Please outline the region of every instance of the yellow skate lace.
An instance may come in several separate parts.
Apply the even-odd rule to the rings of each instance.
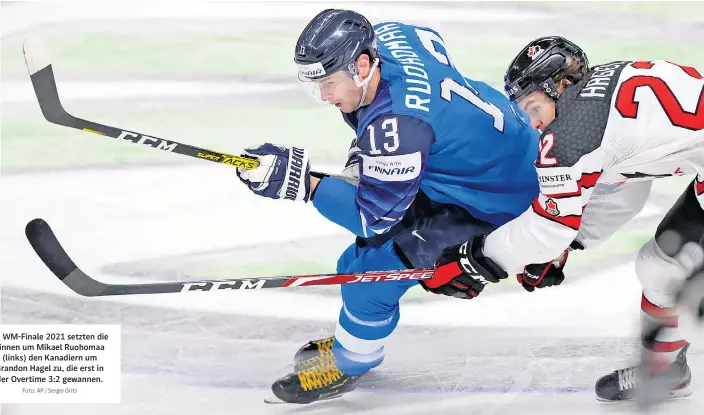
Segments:
[[[308,391],[321,388],[329,385],[339,380],[343,377],[343,373],[335,366],[333,351],[328,351],[318,356],[310,359],[310,362],[315,364],[311,367],[300,371],[297,374],[303,390]]]
[[[314,343],[317,347],[319,352],[322,353],[326,352],[331,350],[334,342],[334,337],[330,337],[330,338],[314,341]]]
[[[317,347],[319,353],[324,353],[332,350],[332,348],[335,338],[331,336],[330,338],[314,341],[313,340],[313,344]],[[315,356],[315,357],[299,362],[297,367],[301,370],[307,369],[316,364],[317,364],[317,358],[320,356]]]

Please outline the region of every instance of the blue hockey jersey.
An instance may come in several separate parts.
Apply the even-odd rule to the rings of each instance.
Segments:
[[[439,34],[432,29],[391,22],[375,25],[380,61],[381,78],[373,103],[350,114],[343,114],[347,123],[356,130],[356,138],[350,151],[347,170],[358,170],[359,184],[355,186],[338,179],[326,178],[320,182],[314,200],[316,207],[325,216],[364,238],[385,233],[401,222],[409,207],[420,193],[433,203],[459,206],[481,221],[499,226],[521,214],[538,193],[539,187],[533,162],[537,157],[539,133],[528,126],[523,113],[500,92],[486,84],[464,78],[454,65]],[[345,203],[351,197],[355,203]]]

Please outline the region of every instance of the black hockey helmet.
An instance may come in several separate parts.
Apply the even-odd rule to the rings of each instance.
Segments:
[[[563,79],[576,83],[584,77],[589,69],[588,57],[581,48],[567,39],[557,36],[548,36],[535,39],[523,48],[510,64],[504,78],[506,93],[512,101],[517,101],[536,90],[542,89],[549,97],[556,99],[558,95],[557,83]],[[575,60],[579,60],[579,66],[575,66]]]
[[[346,70],[352,77],[358,73],[356,59],[362,54],[367,52],[373,61],[377,56],[377,46],[373,26],[365,17],[358,13],[350,10],[326,9],[314,17],[303,30],[296,44],[294,60],[299,70],[299,78],[310,80],[323,78],[341,69]]]

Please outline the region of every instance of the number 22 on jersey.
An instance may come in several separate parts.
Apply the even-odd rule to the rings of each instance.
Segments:
[[[700,93],[697,105],[694,112],[689,112],[685,110],[680,102],[665,81],[659,77],[646,75],[636,75],[623,82],[618,92],[615,105],[618,112],[625,118],[637,118],[639,105],[635,98],[636,91],[640,88],[650,88],[673,126],[696,131],[704,129],[704,88]],[[701,80],[702,76],[695,68],[669,63],[678,67],[686,74],[692,78]],[[637,69],[651,69],[655,63],[644,61],[638,61],[630,65]]]

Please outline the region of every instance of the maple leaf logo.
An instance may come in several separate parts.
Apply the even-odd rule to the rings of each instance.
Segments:
[[[536,57],[543,51],[541,47],[538,45],[534,46],[529,47],[527,52],[527,56],[531,58],[531,60],[535,60]]]
[[[551,198],[550,198],[546,200],[545,204],[545,208],[546,212],[554,216],[556,216],[560,213],[556,202]]]

